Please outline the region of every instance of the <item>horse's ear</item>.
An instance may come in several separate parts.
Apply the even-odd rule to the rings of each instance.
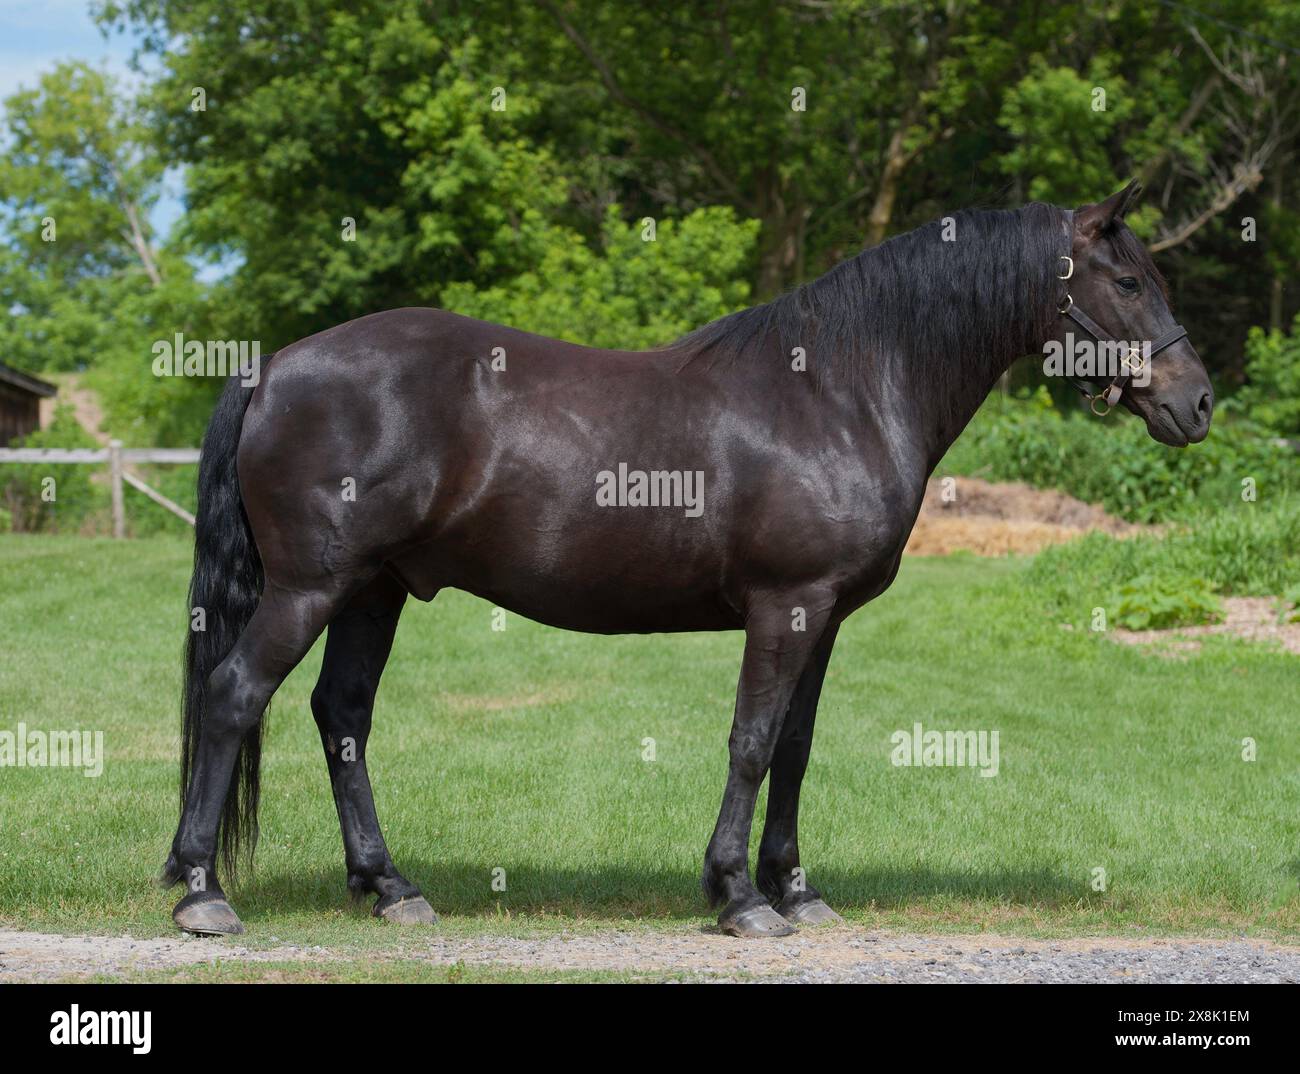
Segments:
[[[1076,211],[1075,218],[1076,231],[1090,238],[1094,238],[1113,227],[1116,223],[1120,222],[1140,194],[1142,188],[1138,180],[1134,179],[1123,188],[1097,204],[1082,207]]]

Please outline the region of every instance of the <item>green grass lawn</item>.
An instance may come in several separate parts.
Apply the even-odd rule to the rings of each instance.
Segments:
[[[893,589],[845,625],[832,661],[802,806],[804,867],[831,903],[855,923],[913,928],[1058,934],[1132,930],[1294,936],[1300,928],[1295,822],[1300,813],[1300,737],[1296,736],[1297,658],[1219,638],[1185,660],[1169,660],[1059,625],[1027,586],[1022,560],[907,560]],[[741,645],[740,634],[608,638],[562,633],[512,617],[494,633],[487,604],[450,591],[429,605],[409,602],[380,693],[369,757],[381,820],[396,862],[424,891],[450,934],[711,923],[697,880],[727,770],[726,742]],[[152,886],[174,830],[180,655],[185,628],[189,549],[179,540],[113,541],[15,536],[0,538],[0,729],[102,729],[108,758],[98,779],[70,769],[0,769],[0,923],[32,929],[167,935],[176,895]],[[341,842],[308,698],[319,663],[320,646],[279,692],[270,710],[257,871],[229,890],[254,944],[283,942],[332,945],[399,958],[407,937],[346,904]],[[995,779],[968,768],[894,768],[889,735],[918,721],[933,729],[998,730],[1002,765]],[[1242,761],[1243,738],[1258,742],[1258,760]],[[505,870],[506,891],[492,890],[493,869]],[[1106,891],[1092,890],[1093,870],[1105,869]],[[655,739],[656,760],[642,760],[644,738]]]

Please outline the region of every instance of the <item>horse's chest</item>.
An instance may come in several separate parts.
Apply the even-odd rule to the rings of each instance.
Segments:
[[[838,521],[831,519],[825,521],[822,532],[832,551],[827,554],[828,570],[836,577],[842,601],[852,610],[881,594],[892,582],[897,573],[903,552],[918,515],[924,491],[923,478],[913,482],[899,480],[876,484],[865,494],[852,517]]]

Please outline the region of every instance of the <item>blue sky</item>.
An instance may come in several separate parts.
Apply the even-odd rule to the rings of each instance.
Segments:
[[[106,40],[90,17],[88,0],[0,0],[0,99],[19,89],[33,87],[41,73],[63,59],[81,59],[103,66],[123,77],[130,75],[127,64],[133,45],[132,39],[119,35]]]
[[[134,36],[118,34],[106,38],[91,18],[89,0],[0,0],[0,101],[22,88],[34,88],[41,74],[63,60],[82,60],[107,70],[129,85],[139,78],[129,69],[129,59],[135,43]],[[151,221],[160,235],[165,235],[182,211],[180,173],[169,171],[165,184],[166,190],[151,216]]]

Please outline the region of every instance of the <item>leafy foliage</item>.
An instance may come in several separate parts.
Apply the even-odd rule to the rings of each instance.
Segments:
[[[566,191],[564,177],[536,132],[538,104],[518,49],[499,39],[490,49],[478,34],[492,29],[492,20],[450,9],[433,12],[413,0],[381,5],[278,4],[252,0],[235,6],[213,0],[202,3],[138,3],[126,5],[125,14],[160,33],[161,72],[144,93],[160,148],[170,159],[186,161],[190,207],[180,227],[183,240],[215,260],[234,259],[221,302],[237,315],[222,318],[221,337],[260,338],[268,352],[322,328],[386,308],[437,303],[442,286],[454,280],[487,287],[538,265]],[[507,88],[504,109],[493,109],[495,87]]]
[[[1300,581],[1290,587],[1279,597],[1278,604],[1279,622],[1285,622],[1300,623]]]
[[[1223,619],[1222,606],[1215,593],[1213,584],[1202,578],[1190,578],[1175,580],[1148,575],[1140,575],[1120,587],[1115,600],[1115,622],[1130,630],[1155,630],[1217,622]]]
[[[1267,332],[1257,327],[1252,329],[1248,337],[1246,370],[1250,383],[1233,399],[1233,409],[1248,414],[1265,428],[1281,436],[1300,436],[1300,316],[1296,317],[1289,335],[1278,331]]]
[[[1113,604],[1119,591],[1127,586],[1173,594],[1207,589],[1226,594],[1265,596],[1290,593],[1300,584],[1300,498],[1281,498],[1270,504],[1241,504],[1233,510],[1211,511],[1162,532],[1117,539],[1094,531],[1076,541],[1046,549],[1037,556],[1027,576],[1049,605],[1076,621],[1082,620],[1093,606]]]
[[[161,382],[150,373],[151,342],[181,332],[194,336],[207,335],[208,299],[181,247],[158,249],[147,215],[159,196],[163,162],[148,139],[136,108],[108,76],[81,63],[61,64],[41,78],[36,88],[16,94],[6,103],[7,153],[0,160],[0,202],[12,225],[0,250],[0,305],[18,315],[0,319],[0,355],[7,363],[36,372],[89,369],[88,383],[99,390],[112,432],[136,444],[196,443],[210,405],[209,386],[191,381]]]
[[[653,347],[670,341],[692,328],[742,307],[749,291],[740,269],[752,255],[758,229],[756,221],[737,222],[729,208],[699,209],[681,221],[655,222],[655,239],[647,241],[646,223],[623,224],[616,206],[607,210],[603,252],[597,253],[572,232],[553,232],[538,269],[518,275],[507,284],[479,290],[466,283],[451,284],[443,294],[444,305],[456,312],[594,346],[629,349]]]
[[[107,502],[106,493],[92,484],[91,475],[103,466],[61,464],[60,465],[24,464],[6,464],[0,471],[0,529],[15,532],[79,532]],[[100,447],[78,423],[70,405],[58,406],[50,424],[17,442],[15,446],[37,448],[96,448]]]
[[[677,13],[593,0],[343,3],[332,0],[105,0],[94,7],[104,28],[129,28],[141,43],[142,80],[126,88],[86,64],[61,64],[5,104],[0,190],[0,357],[32,372],[83,369],[104,400],[107,430],[135,444],[197,444],[216,385],[151,377],[150,345],[173,336],[260,340],[264,352],[353,317],[403,305],[439,305],[592,344],[657,345],[728,310],[814,277],[861,246],[967,205],[1091,202],[1138,173],[1160,189],[1131,219],[1149,238],[1203,211],[1248,118],[1219,64],[1248,40],[1269,93],[1258,108],[1283,111],[1300,101],[1300,68],[1267,43],[1300,33],[1300,0],[1231,0],[1214,19],[1130,0],[1068,8],[1027,1],[851,0],[833,4],[685,4]],[[1113,458],[1098,455],[1082,427],[1028,418],[995,429],[998,472],[1064,486],[1136,519],[1163,518],[1195,501],[1230,502],[1241,474],[1277,490],[1289,482],[1247,423],[1287,436],[1297,431],[1295,335],[1280,332],[1297,300],[1283,285],[1300,249],[1299,190],[1283,178],[1295,149],[1285,145],[1227,206],[1162,256],[1193,337],[1225,390],[1245,381],[1232,433],[1180,455],[1143,443],[1135,426],[1112,438]],[[185,184],[185,213],[165,237],[148,227],[167,168]],[[657,219],[658,242],[641,243],[638,223]],[[1259,222],[1259,241],[1242,241],[1244,219]]]
[[[1102,421],[1085,412],[1064,414],[1056,410],[1044,388],[1018,399],[990,398],[940,464],[938,472],[1002,480],[1021,480],[1035,486],[1058,488],[1083,501],[1102,504],[1112,513],[1136,522],[1155,522],[1196,513],[1210,507],[1235,508],[1241,505],[1248,479],[1253,494],[1262,501],[1300,490],[1300,470],[1293,450],[1241,415],[1219,415],[1206,442],[1176,451],[1150,440],[1142,422],[1124,413]]]
[[[704,206],[723,206],[760,225],[754,251],[738,271],[761,300],[819,274],[857,249],[957,208],[1046,198],[1069,206],[1096,200],[1140,172],[1161,189],[1132,219],[1144,236],[1196,217],[1213,199],[1210,178],[1239,147],[1241,104],[1215,63],[1243,41],[1286,40],[1300,30],[1298,0],[1233,0],[1213,19],[1135,0],[1072,7],[1017,0],[997,3],[942,0],[777,4],[764,0],[682,5],[670,16],[654,5],[611,5],[601,0],[483,1],[471,6],[436,0],[347,5],[331,0],[109,0],[98,7],[102,24],[141,33],[156,70],[141,98],[157,148],[170,163],[185,164],[189,206],[181,230],[196,255],[234,266],[219,307],[231,315],[223,336],[256,334],[271,348],[355,316],[405,304],[449,304],[444,288],[498,290],[554,261],[570,232],[601,249],[609,205],[621,205],[627,219],[683,219]],[[1216,370],[1236,376],[1248,326],[1269,321],[1269,290],[1289,270],[1300,236],[1293,184],[1260,188],[1253,180],[1228,210],[1221,206],[1195,234],[1213,246],[1174,249],[1189,327]],[[1266,47],[1256,65],[1280,111],[1300,92],[1300,69]],[[1263,222],[1258,244],[1240,241],[1238,212]],[[343,217],[357,221],[356,242],[339,237]],[[190,108],[195,86],[206,91],[206,110]],[[1286,167],[1283,152],[1268,162],[1269,173]]]

